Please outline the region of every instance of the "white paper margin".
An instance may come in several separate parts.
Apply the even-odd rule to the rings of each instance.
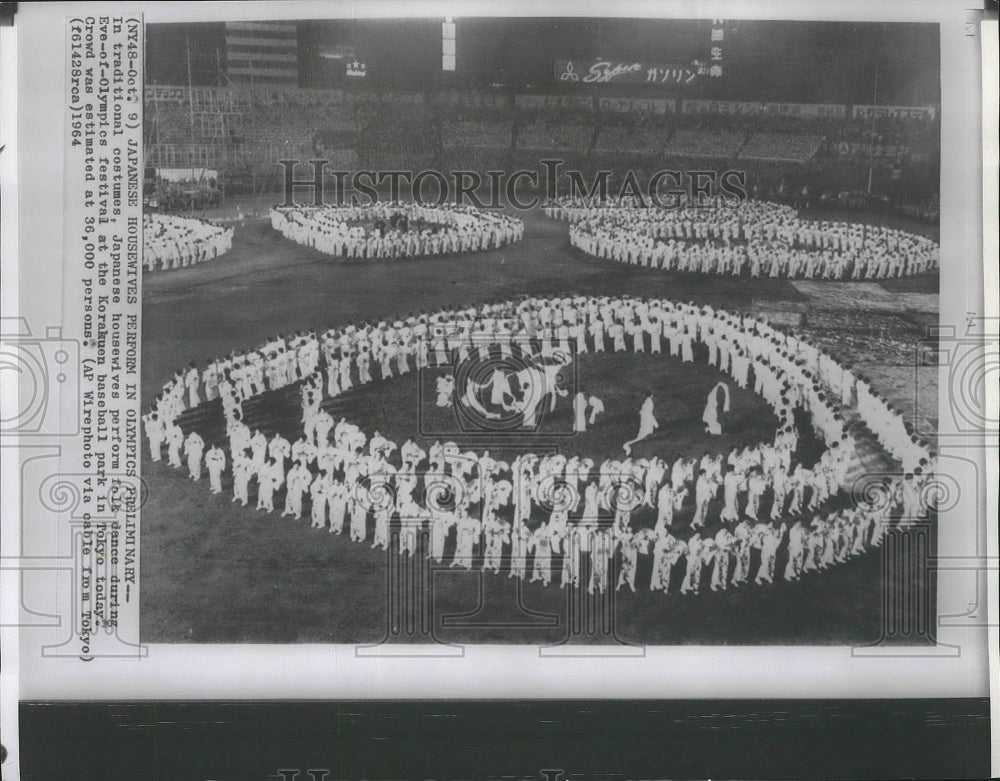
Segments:
[[[466,646],[464,658],[356,659],[353,646],[153,645],[144,661],[102,661],[88,664],[21,653],[19,697],[37,700],[105,699],[550,698],[966,697],[987,695],[989,687],[985,626],[939,628],[939,642],[959,645],[963,652],[956,658],[885,657],[855,658],[848,647],[648,647],[644,659],[540,658],[537,647]],[[941,26],[942,109],[941,223],[942,265],[962,264],[963,274],[941,274],[941,323],[961,323],[972,302],[981,302],[983,278],[979,271],[981,194],[978,175],[979,157],[969,152],[980,147],[979,94],[968,77],[980,67],[980,54],[965,37],[966,21],[958,7],[938,2],[880,2],[849,0],[838,2],[678,2],[666,10],[660,2],[620,2],[610,9],[604,5],[545,2],[424,2],[417,4],[397,1],[362,3],[87,3],[94,13],[144,12],[146,22],[326,18],[341,16],[665,16],[677,18],[721,18],[940,22]],[[62,149],[64,15],[81,13],[80,4],[21,5],[17,21],[21,52],[46,52],[20,73],[21,112],[32,107],[32,135],[21,137],[21,159],[37,161],[29,182],[22,171],[20,194],[21,237],[39,228],[39,220],[58,225],[62,211],[58,194],[58,169],[38,154],[38,149]],[[21,266],[21,305],[38,323],[53,319],[38,290],[39,269]],[[939,590],[941,613],[968,603],[970,580],[942,572]],[[942,541],[942,548],[966,557],[979,546],[966,535]],[[17,507],[4,474],[4,518]],[[8,626],[4,638],[4,683],[16,661],[8,653]],[[11,286],[5,268],[4,303],[7,310]],[[7,556],[13,543],[6,524],[3,545]],[[21,245],[22,259],[44,248]],[[942,369],[942,397],[948,384]],[[973,494],[979,486],[965,482]]]

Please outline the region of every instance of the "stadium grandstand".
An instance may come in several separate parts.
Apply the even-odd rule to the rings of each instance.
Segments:
[[[735,117],[699,112],[689,101],[678,101],[679,113],[664,117],[624,116],[595,109],[586,113],[519,107],[515,98],[501,108],[488,108],[489,119],[471,119],[469,109],[453,110],[441,95],[422,93],[396,94],[389,98],[309,89],[153,87],[147,90],[147,165],[159,169],[219,170],[221,184],[231,196],[276,191],[282,181],[278,160],[326,159],[332,170],[423,168],[449,165],[472,170],[537,163],[540,157],[558,155],[612,168],[624,162],[654,165],[683,161],[695,167],[709,163],[739,164],[760,177],[749,184],[773,191],[782,183],[798,189],[807,185],[815,199],[836,197],[845,192],[873,194],[902,207],[919,195],[930,205],[939,144],[935,120],[926,118],[875,121],[857,119],[821,120],[784,118],[776,131],[762,104],[756,113]],[[485,93],[463,93],[462,100],[493,97]],[[712,103],[708,111],[726,110],[726,103]]]
[[[446,80],[413,50],[388,64],[366,55],[364,78],[347,76],[361,48],[355,41],[365,41],[372,56],[395,29],[357,23],[293,36],[294,24],[259,30],[217,29],[217,49],[228,53],[185,73],[171,85],[161,80],[171,74],[152,57],[146,97],[146,165],[156,168],[219,170],[221,189],[231,196],[275,191],[282,181],[278,160],[327,159],[332,170],[458,167],[475,170],[531,166],[541,157],[560,155],[583,168],[667,163],[743,165],[753,177],[748,186],[775,196],[826,202],[861,200],[935,219],[939,137],[936,87],[920,74],[907,76],[903,53],[883,56],[867,70],[842,79],[821,99],[786,74],[743,66],[764,57],[747,28],[769,29],[766,23],[748,23],[728,32],[724,78],[696,56],[712,48],[694,45],[696,34],[683,38],[695,64],[677,74],[652,64],[637,79],[612,76],[584,85],[589,60],[553,60],[545,68],[534,58],[519,71],[505,68],[501,79],[472,57],[463,71]],[[254,36],[279,35],[285,46],[298,39],[297,60],[289,53],[271,79],[252,80]],[[467,20],[462,41],[474,48],[496,20]],[[584,39],[602,40],[600,23],[569,25]],[[628,54],[642,59],[651,34],[638,32]],[[815,25],[811,40],[830,43],[835,25]],[[801,42],[789,45],[789,62],[810,58]],[[327,51],[350,57],[343,72],[330,73],[331,65],[345,67]],[[686,26],[707,37],[707,21]],[[677,39],[677,24],[663,27],[669,39]],[[431,31],[425,27],[416,38],[426,45]],[[287,75],[297,62],[297,85]],[[567,38],[562,27],[545,32]],[[177,42],[182,31],[169,31]]]

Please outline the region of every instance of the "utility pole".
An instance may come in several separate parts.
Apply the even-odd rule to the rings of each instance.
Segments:
[[[189,107],[190,131],[191,141],[194,142],[194,121],[193,90],[191,66],[190,41],[189,36],[186,39],[186,57],[187,73],[188,89]]]
[[[867,188],[867,194],[870,199],[872,194],[875,142],[875,125],[877,112],[878,98],[879,68],[879,63],[876,61],[875,68],[873,89],[872,112],[872,119],[870,128],[869,149],[869,164]]]
[[[189,161],[191,168],[191,180],[194,180],[194,162],[193,157],[195,150],[195,137],[194,106],[190,48],[190,38],[186,35],[186,56],[188,87],[190,130],[191,146],[189,153]],[[191,199],[190,210],[193,210],[193,193]]]

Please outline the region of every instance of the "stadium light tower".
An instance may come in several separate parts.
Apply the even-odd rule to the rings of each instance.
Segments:
[[[456,26],[451,16],[446,18],[442,25],[442,71],[456,71]]]

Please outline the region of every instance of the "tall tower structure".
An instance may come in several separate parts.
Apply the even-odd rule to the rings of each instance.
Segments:
[[[298,85],[298,56],[297,23],[293,22],[269,21],[265,22],[227,22],[225,26],[226,60],[226,75],[233,85],[268,85],[294,87]]]

